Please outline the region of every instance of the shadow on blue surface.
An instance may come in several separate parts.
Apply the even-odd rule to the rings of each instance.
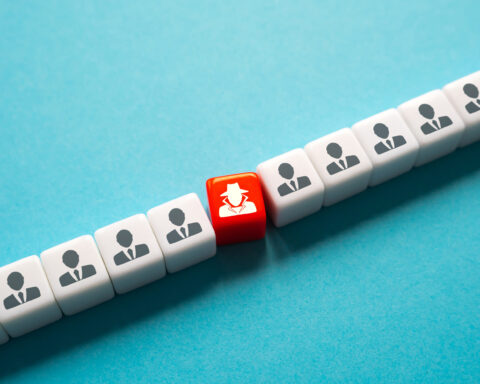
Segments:
[[[32,333],[11,341],[0,348],[0,378],[4,378],[21,370],[63,353],[82,344],[129,326],[136,321],[148,318],[162,311],[190,300],[194,300],[204,294],[213,286],[222,281],[229,281],[266,265],[266,241],[239,244],[220,248],[216,257],[198,265],[127,294],[119,296],[108,302],[72,317],[65,317],[58,322]],[[274,228],[269,222],[267,231],[268,243],[272,245],[278,257],[295,257],[295,251],[315,244],[351,228],[372,217],[381,215],[415,198],[422,198],[440,188],[480,170],[480,143],[460,150],[435,162],[413,170],[396,179],[371,189],[339,204],[323,209],[318,213],[281,229]],[[276,243],[286,245],[277,251]]]

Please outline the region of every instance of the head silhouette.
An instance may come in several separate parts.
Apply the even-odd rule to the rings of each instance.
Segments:
[[[387,139],[389,136],[389,130],[387,126],[385,124],[381,123],[377,123],[373,128],[374,132],[379,138],[383,139]]]
[[[183,225],[185,220],[185,216],[184,212],[181,209],[177,208],[173,208],[169,213],[169,219],[173,225],[179,226]]]
[[[24,278],[22,274],[18,272],[11,272],[7,278],[7,283],[11,289],[19,291],[18,290],[22,289],[22,288],[24,284]]]
[[[429,119],[429,120],[434,118],[435,112],[434,114],[434,110],[430,105],[426,104],[423,104],[419,106],[419,112],[424,118]]]
[[[79,256],[77,252],[73,250],[67,250],[63,255],[62,260],[65,265],[70,268],[76,268],[79,262]]]
[[[286,163],[281,163],[278,169],[279,174],[284,178],[287,179],[292,179],[294,174],[294,169],[290,164]]]
[[[464,93],[469,97],[475,99],[479,97],[479,91],[477,87],[473,84],[469,83],[467,83],[463,88]]]
[[[327,146],[326,150],[329,155],[334,158],[339,159],[342,155],[342,149],[340,145],[336,143],[331,143]]]
[[[118,243],[122,246],[128,248],[132,244],[133,238],[132,234],[127,230],[123,229],[118,232],[116,238]]]

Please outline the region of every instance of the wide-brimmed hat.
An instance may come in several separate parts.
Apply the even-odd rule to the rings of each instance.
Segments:
[[[233,183],[235,184],[227,184],[227,191],[221,194],[220,196],[227,196],[233,193],[245,193],[249,191],[245,190],[244,190],[240,188],[238,183]]]

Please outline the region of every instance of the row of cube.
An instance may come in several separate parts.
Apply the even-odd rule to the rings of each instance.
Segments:
[[[457,147],[465,146],[480,139],[480,71],[447,85],[441,90],[435,90],[406,102],[395,109],[390,109],[354,124],[351,128],[344,128],[307,144],[304,149],[294,150],[260,164],[257,169],[267,203],[268,212],[276,226],[282,226],[315,212],[323,205],[329,206],[364,190],[369,186],[375,186],[408,171],[414,166],[420,166],[454,151]]]
[[[71,315],[101,303],[114,297],[114,292],[121,294],[164,277],[167,271],[173,273],[212,256],[216,253],[215,234],[209,219],[197,195],[192,193],[166,203],[152,209],[148,213],[148,218],[143,214],[138,214],[107,226],[96,231],[94,237],[87,235],[71,240],[44,251],[38,256],[27,257],[0,268],[0,278],[3,293],[9,291],[0,307],[0,323],[10,336],[16,337],[59,319],[62,314]],[[0,340],[6,341],[6,335],[0,325]],[[195,218],[194,222],[185,223],[186,214]],[[195,234],[194,242],[182,241]]]
[[[268,211],[275,225],[282,226],[318,211],[322,205],[328,206],[408,171],[415,165],[421,165],[452,152],[455,148],[469,144],[480,139],[480,71],[443,87],[443,91],[436,90],[355,124],[352,128],[345,128],[307,144],[305,149],[297,149],[262,163],[257,167],[257,175],[253,173],[209,179],[207,185],[211,223],[196,193],[189,194],[152,209],[145,215],[139,214],[110,225],[95,232],[95,240],[90,236],[83,236],[59,245],[41,253],[40,257],[31,256],[0,268],[0,282],[4,296],[0,311],[0,343],[8,341],[8,335],[15,337],[57,320],[64,314],[71,315],[110,299],[117,293],[123,293],[161,278],[168,272],[173,273],[211,257],[216,253],[216,245],[260,238],[265,235],[265,198]]]

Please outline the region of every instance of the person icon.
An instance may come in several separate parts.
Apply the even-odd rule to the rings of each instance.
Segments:
[[[426,135],[430,134],[441,129],[449,126],[453,124],[451,119],[447,116],[439,116],[438,121],[434,119],[435,115],[435,111],[434,111],[433,107],[427,104],[423,104],[419,106],[419,113],[426,119],[431,121],[424,123],[421,127],[422,132]]]
[[[138,244],[131,248],[133,241],[133,236],[131,232],[127,230],[123,229],[118,232],[116,238],[118,244],[127,249],[123,250],[114,256],[114,261],[116,265],[121,265],[143,256],[149,254],[149,247],[145,244]]]
[[[40,291],[38,287],[28,287],[25,291],[21,291],[24,285],[24,278],[22,274],[18,272],[11,272],[7,278],[7,283],[9,287],[13,290],[18,291],[18,293],[13,293],[4,299],[4,306],[6,310],[16,307],[25,303],[31,301],[40,297]]]
[[[377,123],[373,128],[374,134],[383,140],[379,142],[374,146],[374,148],[377,154],[382,154],[396,148],[406,144],[406,141],[404,137],[400,135],[393,136],[390,140],[389,137],[389,128],[385,124],[381,123]]]
[[[61,286],[64,287],[92,276],[96,274],[96,270],[94,266],[90,264],[81,266],[80,268],[77,268],[79,261],[79,256],[77,252],[73,250],[68,250],[63,254],[62,258],[63,264],[74,271],[69,271],[60,276],[59,281]]]
[[[466,95],[474,100],[466,104],[465,107],[468,113],[471,114],[480,111],[480,105],[479,90],[474,84],[468,83],[463,87],[463,90],[465,94]]]
[[[340,145],[336,143],[331,143],[327,145],[326,152],[333,158],[339,161],[334,161],[327,166],[327,170],[330,175],[333,175],[340,172],[352,167],[360,163],[358,157],[354,155],[345,156],[345,160],[341,159],[343,153],[342,149]]]
[[[227,184],[227,191],[219,195],[226,198],[223,201],[224,205],[219,208],[219,217],[226,217],[239,215],[253,213],[257,211],[255,203],[248,201],[248,197],[244,194],[249,192],[240,188],[238,183],[231,184]]]
[[[189,223],[184,227],[185,218],[185,214],[181,209],[177,208],[173,208],[169,213],[169,218],[170,222],[180,228],[170,231],[167,235],[167,240],[169,244],[172,244],[180,241],[197,234],[202,231],[201,225],[197,222]]]
[[[278,168],[278,172],[284,179],[289,180],[289,182],[285,182],[278,187],[278,191],[280,196],[284,196],[294,192],[311,185],[310,179],[306,176],[301,176],[294,180],[293,179],[294,173],[294,169],[291,164],[287,163],[282,163]]]

